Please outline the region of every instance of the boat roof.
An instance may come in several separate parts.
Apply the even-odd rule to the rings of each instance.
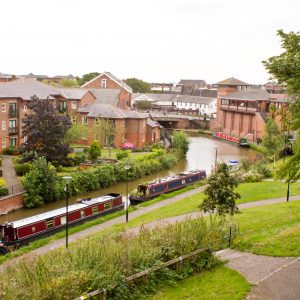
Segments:
[[[8,225],[12,226],[13,228],[17,228],[25,226],[31,224],[50,218],[61,215],[66,214],[66,207],[62,207],[51,211],[40,214],[23,219],[12,222],[8,223],[10,224],[5,223]],[[85,199],[81,200],[80,202],[72,205],[68,206],[68,211],[69,213],[77,210],[85,208],[94,204],[98,204],[109,200],[115,198],[114,196],[109,195],[100,196],[100,197],[89,199],[91,200]]]

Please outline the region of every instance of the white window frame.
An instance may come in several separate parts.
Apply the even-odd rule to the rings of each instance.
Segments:
[[[77,101],[72,101],[71,104],[71,109],[77,109]]]
[[[6,112],[6,105],[7,104],[3,103],[1,105],[1,112],[4,113]]]
[[[6,130],[6,121],[2,121],[1,127],[3,132],[4,131]]]
[[[101,79],[101,88],[105,88],[106,90],[107,86],[107,79],[103,78],[105,79]]]
[[[71,119],[72,124],[77,124],[77,117],[76,116],[72,116]]]
[[[2,138],[2,148],[6,148],[6,138]]]
[[[88,123],[88,121],[87,116],[82,116],[82,123],[83,125],[87,125]]]
[[[25,103],[23,106],[23,111],[27,111],[28,109],[28,107]]]

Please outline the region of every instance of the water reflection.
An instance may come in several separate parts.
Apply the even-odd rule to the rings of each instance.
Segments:
[[[211,169],[215,162],[215,149],[218,148],[218,161],[223,161],[227,162],[231,159],[235,159],[239,160],[246,158],[253,162],[259,158],[259,154],[251,149],[247,149],[213,139],[206,136],[195,136],[190,138],[190,149],[187,155],[187,159],[181,161],[174,167],[170,170],[166,170],[159,172],[154,175],[148,176],[142,179],[131,181],[128,186],[130,191],[134,190],[139,183],[154,180],[158,178],[176,174],[186,170],[201,169],[206,170],[207,174],[210,174]],[[64,206],[66,201],[61,200],[54,203],[47,204],[47,206],[33,209],[20,209],[5,216],[0,216],[0,223],[6,222],[7,220],[12,221],[34,215]],[[118,183],[111,187],[89,193],[85,195],[75,196],[69,200],[69,204],[76,203],[77,199],[84,197],[94,197],[112,192],[125,194],[126,187],[126,183]]]

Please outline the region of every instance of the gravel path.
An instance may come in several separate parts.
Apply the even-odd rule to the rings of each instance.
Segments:
[[[2,165],[1,169],[3,170],[3,177],[5,180],[8,188],[9,187],[19,185],[19,182],[15,172],[12,159],[13,159],[13,156],[1,155],[2,161]],[[8,190],[11,192],[11,189]]]

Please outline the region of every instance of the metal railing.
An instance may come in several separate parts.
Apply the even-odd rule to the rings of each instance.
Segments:
[[[18,185],[14,185],[6,187],[8,191],[8,194],[6,195],[0,196],[0,198],[6,197],[12,195],[14,195],[20,193],[25,192],[25,191],[22,185],[20,184],[16,184]]]

